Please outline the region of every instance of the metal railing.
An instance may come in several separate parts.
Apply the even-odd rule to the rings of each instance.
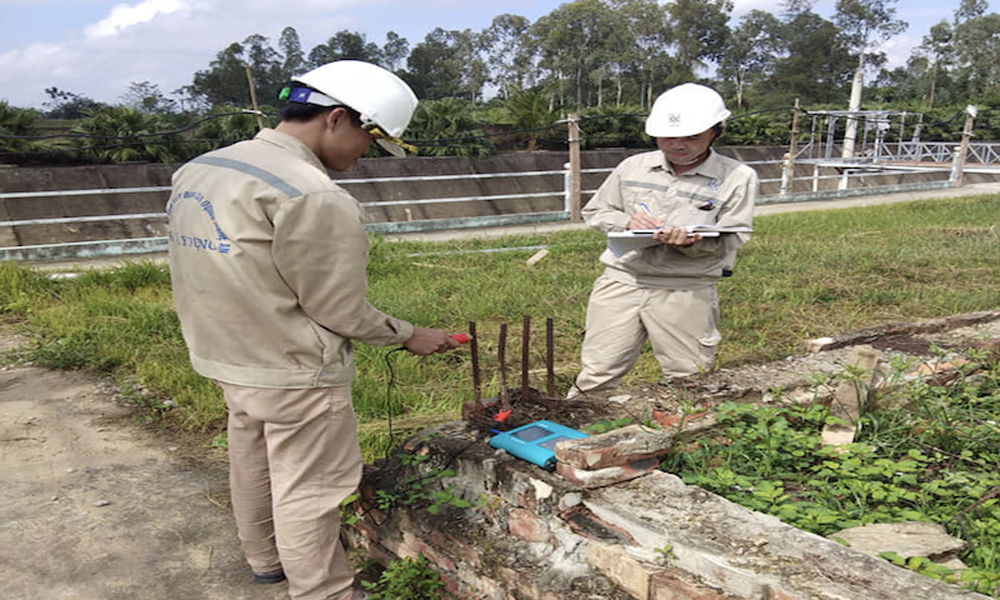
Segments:
[[[362,202],[365,207],[401,207],[531,199],[562,198],[562,209],[557,211],[501,214],[461,218],[378,222],[365,225],[370,232],[386,234],[478,227],[489,227],[569,220],[571,212],[571,172],[567,163],[565,170],[357,179],[337,179],[337,184],[349,187],[368,184],[451,181],[533,177],[563,175],[562,189],[528,193],[423,198]],[[927,144],[913,150],[912,156],[934,157],[936,166],[922,169],[953,173],[947,180],[903,185],[892,183],[880,187],[867,184],[888,166],[859,162],[799,160],[813,165],[812,177],[790,177],[789,161],[750,161],[745,163],[761,171],[772,165],[781,169],[781,178],[761,178],[762,189],[779,187],[778,193],[761,194],[758,204],[775,204],[877,193],[948,187],[951,183],[955,166],[953,145],[947,145],[948,155],[942,154],[944,145]],[[165,252],[167,247],[167,236],[153,236],[139,238],[0,247],[0,260],[16,260],[37,261]],[[151,193],[169,194],[170,186],[140,187],[36,192],[0,192],[0,200],[51,197],[73,197],[116,194]],[[165,220],[165,212],[74,217],[42,218],[0,222],[0,226],[13,227],[135,220]],[[809,179],[811,192],[791,194],[792,183]],[[610,173],[614,168],[581,169],[580,176]],[[850,180],[865,177],[867,182],[863,189],[850,189]],[[821,190],[822,181],[838,180],[838,190]],[[596,189],[581,189],[579,203],[583,205]],[[1000,163],[997,145],[992,145],[987,156]],[[880,175],[899,178],[897,172]],[[823,169],[829,170],[832,174],[822,175]]]
[[[900,141],[902,142],[885,142],[876,144],[869,150],[860,154],[855,160],[865,160],[876,163],[887,162],[921,162],[944,163],[950,162],[959,144],[955,142]],[[984,165],[1000,165],[1000,142],[969,142],[966,162]],[[814,157],[815,151],[819,145],[814,142],[809,142],[798,148],[796,155],[797,161],[804,162],[818,160],[832,160],[833,156]]]

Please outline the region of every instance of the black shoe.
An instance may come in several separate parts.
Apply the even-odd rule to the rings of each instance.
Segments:
[[[279,570],[267,573],[252,573],[252,578],[255,583],[266,584],[272,584],[281,582],[286,580],[285,572],[280,568]]]

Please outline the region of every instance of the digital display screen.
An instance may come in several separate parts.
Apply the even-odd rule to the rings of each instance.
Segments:
[[[514,437],[525,442],[529,442],[551,435],[552,432],[540,426],[535,425],[511,434]]]

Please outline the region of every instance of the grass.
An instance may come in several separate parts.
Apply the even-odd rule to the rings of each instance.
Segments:
[[[753,240],[740,252],[735,277],[720,282],[723,341],[717,357],[721,367],[773,360],[803,351],[803,340],[873,326],[1000,307],[1000,234],[994,224],[1000,196],[982,196],[965,199],[915,202],[845,210],[790,213],[757,218]],[[501,323],[508,323],[508,386],[519,385],[522,317],[532,316],[531,365],[536,372],[531,385],[544,389],[545,319],[554,319],[557,393],[565,392],[576,373],[588,293],[601,268],[597,260],[605,242],[592,230],[527,236],[431,243],[372,241],[369,298],[379,309],[421,325],[462,332],[476,321],[485,396],[497,394],[497,342]],[[54,280],[33,269],[0,263],[0,312],[32,340],[24,357],[46,367],[95,370],[138,385],[173,407],[156,413],[161,426],[205,433],[208,441],[224,430],[224,409],[219,390],[191,370],[174,310],[165,266],[136,262],[108,272],[92,271],[74,279]],[[390,408],[397,440],[401,431],[457,417],[462,403],[473,398],[469,352],[463,351],[421,358],[383,348],[357,345],[354,397],[362,428],[362,445],[369,460],[387,452],[393,440],[386,429]],[[658,366],[647,351],[625,383],[658,379]],[[550,255],[532,267],[525,264],[542,244]]]
[[[674,446],[661,467],[678,474],[689,484],[697,485],[754,510],[770,514],[803,530],[835,538],[840,530],[869,524],[915,521],[939,524],[951,535],[968,543],[960,558],[968,568],[955,571],[921,557],[905,558],[893,553],[883,553],[891,562],[976,592],[1000,597],[1000,514],[996,497],[1000,492],[1000,430],[995,423],[1000,411],[1000,363],[987,361],[982,351],[971,353],[952,380],[911,380],[902,376],[911,365],[898,364],[887,379],[889,383],[871,391],[855,380],[855,385],[867,392],[854,443],[839,447],[821,444],[823,427],[839,422],[822,403],[799,405],[777,398],[768,406],[727,403],[716,411],[717,432]]]

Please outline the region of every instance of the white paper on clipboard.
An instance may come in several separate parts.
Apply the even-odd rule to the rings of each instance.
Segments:
[[[653,230],[631,230],[619,232],[608,232],[607,248],[618,258],[629,252],[660,244],[660,242],[652,238]]]
[[[656,230],[628,230],[608,233],[608,248],[617,258],[629,252],[656,245],[660,243],[652,237]],[[752,227],[724,227],[706,224],[692,225],[686,227],[688,234],[699,234],[703,237],[718,237],[723,234],[740,233],[752,233]]]

